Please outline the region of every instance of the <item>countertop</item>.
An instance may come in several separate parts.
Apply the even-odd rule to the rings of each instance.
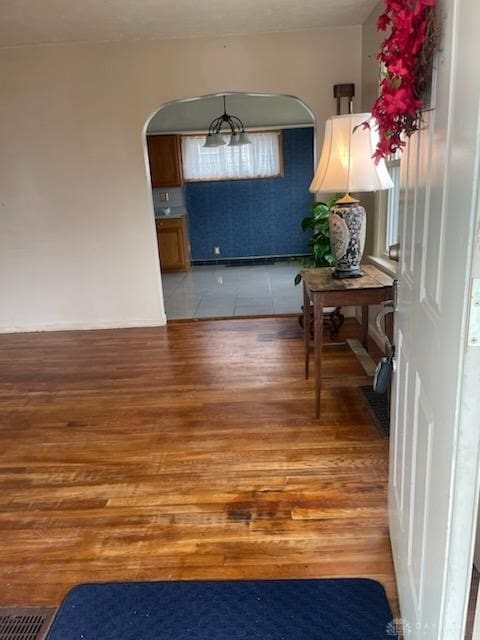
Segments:
[[[158,219],[179,218],[187,215],[187,211],[182,207],[170,207],[170,214],[160,210],[155,211],[155,218]]]

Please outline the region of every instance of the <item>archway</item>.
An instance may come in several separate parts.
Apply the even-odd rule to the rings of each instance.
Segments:
[[[152,211],[158,239],[164,300],[168,319],[270,315],[299,312],[299,291],[291,288],[296,267],[289,261],[307,252],[307,237],[301,230],[301,220],[307,213],[312,197],[307,190],[313,173],[315,157],[315,118],[311,109],[297,97],[277,94],[223,92],[168,102],[150,114],[143,131],[145,147],[149,150],[148,174],[150,178]],[[241,150],[226,145],[222,150],[204,151],[203,144],[209,123],[223,111],[223,99],[228,112],[240,118],[255,144]],[[231,162],[234,155],[244,169],[246,163],[255,163],[246,156],[265,157],[268,143],[269,154],[277,143],[279,163],[273,174],[267,169],[252,168],[253,173],[203,175],[206,156],[215,156],[212,162]],[[192,154],[201,158],[193,173]],[[181,170],[174,170],[173,164],[182,162]],[[265,148],[259,148],[260,138],[264,139]],[[232,265],[240,268],[225,270]]]

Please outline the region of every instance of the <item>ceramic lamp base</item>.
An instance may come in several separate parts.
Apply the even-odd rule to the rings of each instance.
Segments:
[[[332,277],[339,279],[362,277],[361,262],[365,243],[366,229],[366,211],[357,201],[338,203],[331,209],[329,219],[331,249],[335,257],[335,269]]]
[[[349,271],[347,272],[335,269],[332,273],[332,277],[335,279],[338,279],[357,278],[361,277],[365,274],[360,269],[355,271]]]

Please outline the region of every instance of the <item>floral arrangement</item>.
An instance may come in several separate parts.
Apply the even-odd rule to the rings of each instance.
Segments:
[[[372,116],[376,119],[380,139],[374,156],[377,161],[393,153],[405,146],[405,137],[409,137],[420,127],[424,105],[422,97],[431,73],[432,61],[438,42],[438,32],[434,12],[436,0],[384,0],[386,7],[384,13],[378,18],[377,29],[382,32],[391,29],[390,35],[384,40],[377,59],[383,64],[385,71],[380,84],[380,94],[372,109]]]

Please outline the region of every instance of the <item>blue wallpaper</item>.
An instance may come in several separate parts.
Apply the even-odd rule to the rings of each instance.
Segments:
[[[300,224],[303,217],[307,215],[313,198],[308,189],[313,173],[313,128],[287,129],[283,131],[284,177],[268,179],[192,183],[186,183],[186,202],[189,219],[192,260],[201,260],[255,256],[268,256],[304,253],[308,251],[308,234],[302,232]],[[221,256],[214,255],[214,246],[221,246]]]

